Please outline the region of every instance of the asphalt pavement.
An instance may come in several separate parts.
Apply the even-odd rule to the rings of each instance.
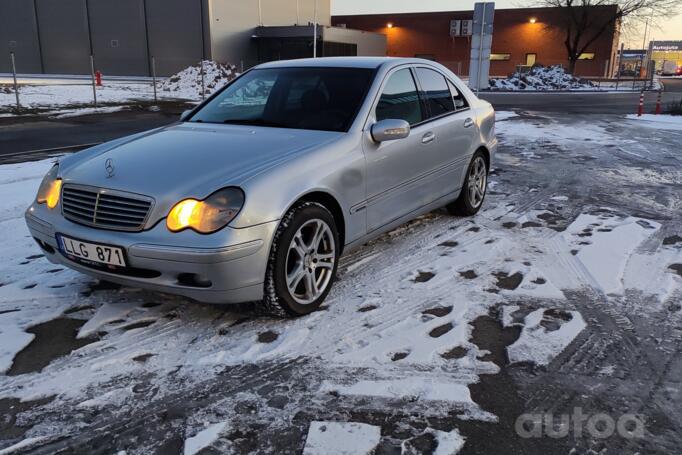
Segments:
[[[0,161],[7,157],[32,151],[104,142],[128,135],[159,127],[177,121],[182,108],[171,108],[160,112],[140,111],[125,111],[108,114],[101,114],[59,119],[53,119],[42,117],[34,117],[23,119],[0,119]]]
[[[674,78],[663,78],[659,80],[664,86],[666,92],[682,92],[682,77],[678,77]]]
[[[497,110],[526,110],[553,113],[584,114],[628,114],[637,112],[640,92],[534,92],[527,93],[509,92],[487,92],[480,94],[480,98],[484,99],[492,103]],[[646,92],[644,97],[645,111],[651,113],[655,112],[655,105],[658,94],[654,92]],[[667,92],[667,85],[662,97],[662,102],[666,103],[679,100],[679,94]]]

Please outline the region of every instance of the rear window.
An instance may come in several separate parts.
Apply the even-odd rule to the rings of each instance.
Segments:
[[[241,76],[190,118],[190,122],[197,122],[235,124],[344,132],[349,129],[365,97],[375,72],[371,69],[357,68],[325,68],[278,68],[253,70]]]
[[[425,68],[417,68],[416,71],[423,93],[424,98],[429,107],[430,113],[430,117],[436,117],[451,112],[455,111],[455,106],[451,92],[446,81],[445,77],[436,71]]]

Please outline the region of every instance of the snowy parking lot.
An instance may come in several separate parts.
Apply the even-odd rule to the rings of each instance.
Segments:
[[[111,285],[47,262],[25,227],[23,215],[51,161],[0,166],[0,224],[3,235],[0,268],[0,453],[207,453],[439,453],[580,453],[679,453],[682,443],[682,182],[682,130],[658,127],[655,122],[606,116],[498,112],[497,130],[501,143],[484,208],[474,219],[452,217],[439,210],[409,223],[341,259],[339,278],[321,311],[293,321],[259,317],[249,306],[223,307],[199,304],[177,297]],[[578,411],[585,417],[562,434],[551,437],[552,424],[537,431],[516,425],[523,415],[549,416],[553,423]],[[629,415],[627,431],[609,430],[608,421],[619,422]]]

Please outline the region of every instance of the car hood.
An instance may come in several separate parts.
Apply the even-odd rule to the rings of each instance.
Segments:
[[[151,196],[157,200],[168,198],[176,202],[180,196],[202,198],[216,190],[226,186],[238,186],[251,177],[295,156],[322,145],[338,137],[340,133],[331,132],[258,127],[191,123],[182,123],[134,136],[130,140],[116,141],[112,147],[100,146],[90,153],[77,154],[63,161],[60,172],[65,183],[74,183],[119,190]]]

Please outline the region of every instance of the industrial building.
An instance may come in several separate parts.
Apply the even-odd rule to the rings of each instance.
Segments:
[[[0,5],[0,72],[11,72],[10,53],[14,53],[17,72],[32,74],[89,74],[91,70],[90,55],[94,58],[95,68],[107,75],[140,76],[152,75],[152,57],[157,75],[170,75],[205,58],[248,68],[262,61],[278,58],[313,57],[313,23],[317,21],[317,55],[386,55],[386,39],[383,35],[331,27],[330,0],[38,0],[1,0]]]
[[[469,68],[473,11],[450,11],[442,12],[332,16],[332,24],[338,27],[345,27],[383,34],[387,35],[387,51],[389,56],[420,57],[438,61],[460,75],[469,75]],[[491,76],[505,76],[521,66],[530,66],[534,64],[552,65],[559,64],[568,66],[567,52],[564,43],[566,37],[565,18],[559,8],[523,8],[519,9],[500,9],[495,11],[490,71]],[[603,34],[581,55],[576,67],[576,74],[583,76],[606,76],[611,74],[616,60],[619,37],[618,25],[614,25]],[[616,5],[591,7],[591,17],[610,17]]]

